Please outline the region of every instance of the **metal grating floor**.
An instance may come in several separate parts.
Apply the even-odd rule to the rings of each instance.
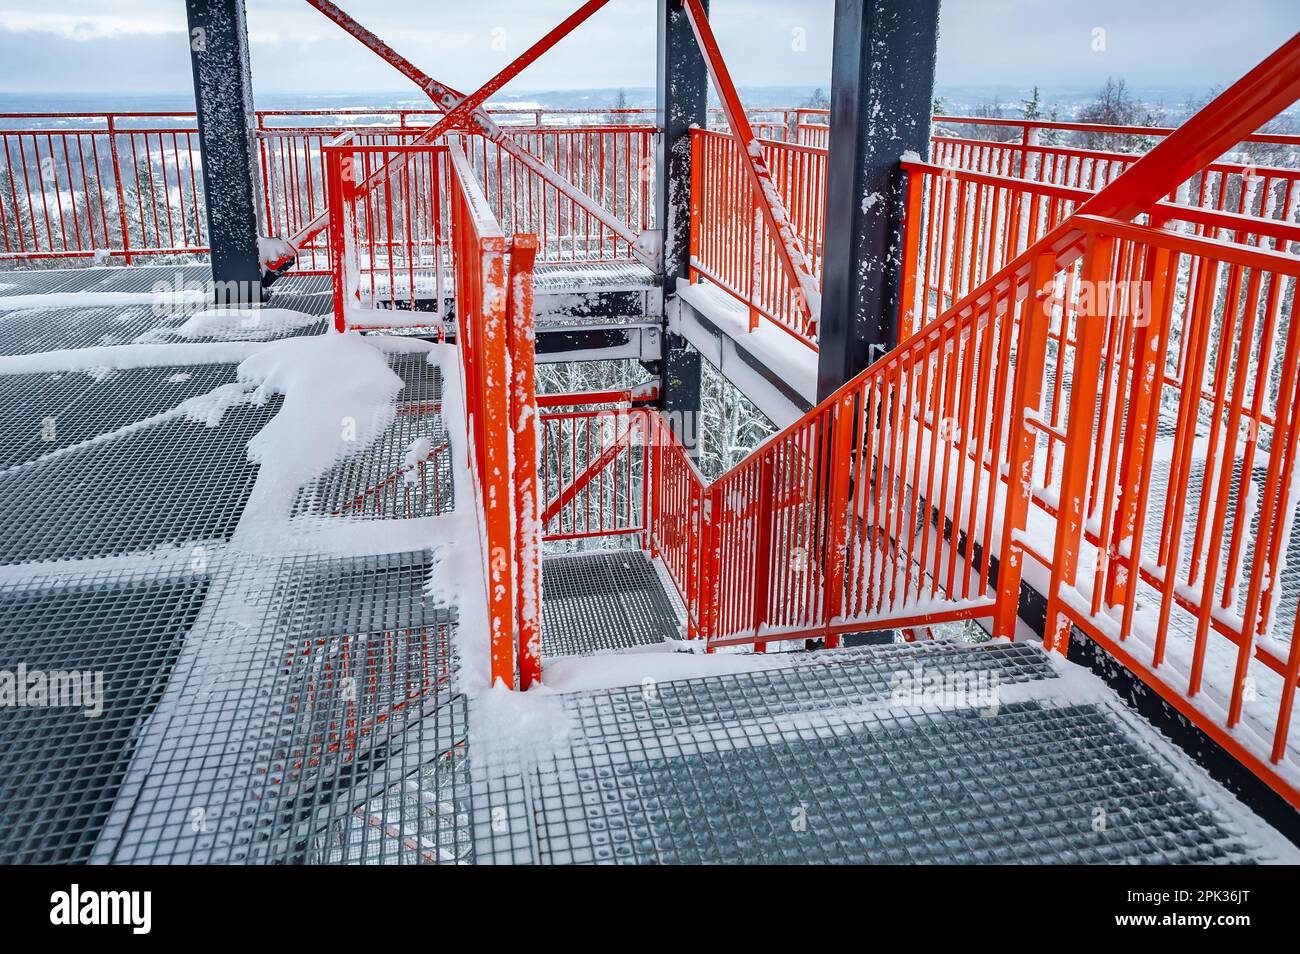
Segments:
[[[371,447],[338,463],[312,485],[300,493],[295,512],[351,516],[360,519],[408,518],[432,516],[452,511],[454,503],[451,451],[441,413],[442,389],[440,368],[431,368],[422,357],[416,362],[405,360],[389,364],[405,382],[395,418]],[[418,442],[424,442],[424,450],[411,464],[406,461]]]
[[[1074,700],[1054,672],[1040,651],[1027,645],[926,644],[815,654],[781,669],[573,694],[564,700],[574,726],[567,742],[515,776],[483,785],[515,825],[527,820],[532,836],[478,829],[480,861],[557,863],[843,863],[1246,862],[1270,857],[1239,825],[1241,815],[1210,799],[1163,749],[1147,742],[1125,713],[1105,702]],[[948,711],[903,707],[890,697],[899,675],[917,668],[966,678],[972,669],[996,674],[1005,693],[1044,688],[1043,698]]]
[[[0,375],[0,406],[6,411],[0,429],[0,470],[27,462],[168,411],[183,401],[235,382],[235,364],[212,365],[168,366],[90,373],[82,372]]]
[[[331,556],[292,532],[270,553],[244,550],[237,528],[257,474],[244,445],[279,411],[279,397],[259,405],[230,364],[175,366],[163,338],[157,367],[0,375],[0,562],[0,680],[18,672],[86,672],[100,680],[102,713],[89,718],[75,705],[0,708],[0,862],[455,862],[471,858],[465,700],[451,689],[454,611],[433,605],[424,591],[432,559],[428,551],[355,557]],[[130,341],[159,323],[150,306],[5,310],[4,296],[80,290],[146,292],[178,270],[166,267],[27,272],[0,275],[0,350],[25,353]],[[443,439],[440,372],[422,356],[397,355],[391,364],[406,384],[391,434],[342,463],[341,470],[358,479],[399,470],[415,436]],[[445,512],[452,500],[448,469],[447,482],[412,514],[383,504],[356,514],[372,520]],[[296,294],[321,296],[320,282],[303,281]],[[183,270],[184,281],[203,281],[205,267]]]
[[[0,591],[0,671],[28,673],[97,673],[102,680],[99,701],[81,695],[83,706],[24,706],[3,713],[0,724],[0,858],[5,863],[83,863],[89,860],[135,748],[137,726],[153,710],[206,593],[206,581],[200,578],[174,580],[103,578],[66,587]],[[86,715],[100,705],[103,713]]]
[[[235,528],[256,476],[257,466],[248,459],[244,446],[274,414],[279,402],[277,398],[266,405],[229,407],[217,428],[176,416],[100,441],[86,443],[0,473],[0,510],[6,517],[0,525],[0,565],[104,557],[168,546],[212,543],[227,539]]]
[[[370,805],[404,791],[408,781],[437,789],[455,783],[454,756],[465,744],[464,701],[450,690],[452,614],[430,606],[422,591],[428,570],[427,553],[343,559],[304,557],[277,565],[243,559],[217,568],[216,579],[154,714],[142,729],[137,754],[96,847],[95,862],[301,862],[329,860],[351,852],[376,861],[408,852],[400,838],[394,840],[369,821]],[[469,833],[455,828],[456,813],[424,823],[418,816],[406,833],[434,846],[434,854],[465,852]]]
[[[674,609],[647,553],[637,550],[547,556],[542,563],[542,623],[544,656],[583,655],[603,651],[649,645],[682,637]]]

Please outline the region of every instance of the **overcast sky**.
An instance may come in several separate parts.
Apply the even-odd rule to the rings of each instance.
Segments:
[[[1213,87],[1230,82],[1300,28],[1300,1],[1284,0],[942,0],[938,80],[942,84],[1089,88],[1115,75],[1137,86]],[[0,0],[0,92],[185,92],[190,81],[183,0]],[[463,89],[474,88],[579,4],[577,0],[339,0],[340,5],[433,75]],[[301,0],[247,0],[255,89],[260,93],[404,91],[413,87]],[[712,20],[731,69],[739,85],[825,85],[828,81],[833,0],[713,0]],[[511,91],[654,85],[654,0],[613,0],[561,45],[515,80]],[[1105,50],[1094,50],[1101,35]]]

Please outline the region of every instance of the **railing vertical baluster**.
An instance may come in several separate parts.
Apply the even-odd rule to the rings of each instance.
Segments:
[[[1044,637],[1044,648],[1066,653],[1069,624],[1060,609],[1061,589],[1075,584],[1086,516],[1090,464],[1094,450],[1093,441],[1094,420],[1101,386],[1103,348],[1109,304],[1106,290],[1116,248],[1116,240],[1108,235],[1090,234],[1086,240],[1082,272],[1087,291],[1077,312],[1075,350],[1054,553]],[[1068,302],[1062,319],[1063,333],[1067,332]]]
[[[1007,500],[1004,514],[998,577],[998,593],[993,635],[1012,639],[1015,634],[1025,553],[1023,547],[1014,537],[1026,527],[1031,497],[1036,434],[1024,415],[1039,411],[1048,332],[1052,318],[1057,257],[1052,253],[1041,253],[1035,257],[1032,265],[1028,296],[1022,310],[1009,416]],[[1009,296],[1003,334],[1011,335],[1015,305],[1014,296]]]

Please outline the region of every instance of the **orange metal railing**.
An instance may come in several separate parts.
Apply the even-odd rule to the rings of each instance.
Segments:
[[[909,160],[902,162],[908,177],[904,243],[905,274],[900,321],[901,337],[929,322],[1062,222],[1095,193],[1090,190]],[[1216,200],[1193,204],[1166,200],[1152,210],[1157,218],[1169,226],[1207,236],[1231,236],[1236,241],[1267,239],[1283,249],[1300,238],[1300,227],[1277,211],[1293,201],[1300,170],[1286,170],[1282,175],[1252,177],[1218,190]],[[1208,176],[1199,173],[1192,181],[1204,184]],[[1190,198],[1190,188],[1177,191]]]
[[[418,142],[360,144],[350,132],[324,147],[330,215],[329,230],[337,332],[401,324],[408,311],[390,309],[391,319],[375,320],[351,309],[380,300],[414,303],[417,287],[423,276],[431,276],[439,312],[430,319],[409,317],[408,322],[439,323],[439,338],[447,337],[442,311],[444,288],[455,288],[454,332],[464,388],[468,462],[473,488],[456,488],[456,508],[473,505],[481,520],[492,682],[526,688],[540,678],[540,589],[541,517],[538,490],[537,409],[533,368],[533,270],[538,246],[535,235],[516,235],[507,239],[461,147]],[[355,185],[369,176],[380,180],[364,190]],[[451,273],[444,285],[444,265]]]
[[[1300,259],[1289,253],[1300,236],[1290,219],[1291,176],[1213,178],[1221,154],[1300,95],[1300,36],[1099,190],[910,162],[905,298],[914,312],[913,332],[902,344],[712,484],[703,480],[661,418],[654,425],[651,546],[682,593],[693,634],[717,646],[819,636],[831,644],[844,632],[888,628],[914,634],[941,622],[978,618],[995,635],[1014,637],[1026,579],[1048,598],[1045,645],[1062,652],[1071,626],[1095,640],[1293,804],[1300,807],[1300,762],[1288,747],[1300,653],[1289,618],[1277,620],[1291,530],[1299,503],[1300,324],[1295,323]],[[1198,204],[1179,204],[1209,182]]]
[[[410,142],[361,143],[353,133],[343,134],[322,148],[327,175],[326,189],[331,212],[328,230],[336,330],[416,323],[443,328],[448,279],[445,274],[450,216],[445,196],[448,190],[446,147]],[[403,160],[391,176],[377,174],[399,156]],[[392,316],[377,320],[372,310],[382,304]],[[358,189],[357,183],[373,177],[381,180],[369,189]],[[416,318],[418,308],[432,301],[433,313]],[[368,308],[370,317],[361,317],[353,309]],[[403,317],[392,309],[403,308]]]
[[[206,253],[206,223],[197,134],[193,114],[138,113],[54,114],[12,113],[0,115],[0,135],[0,260],[63,260],[120,257],[129,265],[136,257]]]
[[[771,320],[805,344],[814,346],[816,330],[798,299],[798,290],[785,270],[775,267],[775,238],[759,214],[758,197],[746,182],[740,145],[729,134],[692,129],[691,280],[707,279],[749,306],[751,330],[763,319]],[[789,223],[811,260],[813,273],[819,283],[825,225],[824,198],[827,153],[821,149],[763,141],[762,150],[776,188],[785,205]]]
[[[1034,493],[1056,517],[1052,551],[1036,555],[1050,571],[1047,644],[1061,649],[1071,624],[1103,644],[1247,764],[1279,763],[1286,752],[1299,657],[1290,620],[1275,619],[1291,525],[1295,515],[1297,353],[1300,349],[1295,296],[1300,260],[1254,243],[1232,243],[1085,215],[1075,218],[1086,237],[1080,272],[1084,286],[1102,292],[1061,299],[1054,321],[1073,338],[1073,367],[1064,420],[1054,426],[1062,451],[1035,479]],[[1130,292],[1149,285],[1149,301]],[[1284,785],[1295,802],[1294,778]]]
[[[649,409],[622,404],[592,408],[590,398],[574,395],[575,405],[556,407],[552,396],[540,416],[542,520],[546,540],[571,540],[645,533],[647,527],[646,504],[649,446]]]
[[[527,355],[530,350],[532,311],[531,269],[537,239],[521,235],[508,244],[466,156],[456,145],[449,148],[457,350],[462,365],[471,469],[482,520],[492,682],[514,687],[518,665],[520,687],[525,689],[540,676],[540,523],[536,493],[536,448],[527,441],[537,413]]]
[[[631,244],[560,189],[485,136],[467,136],[463,143],[495,212],[505,228],[539,235],[539,258],[546,262],[629,262],[636,259]],[[553,168],[604,209],[639,233],[654,227],[655,152],[659,133],[655,126],[590,124],[576,127],[510,129],[512,141]]]
[[[968,117],[936,117],[931,161],[904,160],[908,178],[905,262],[922,262],[913,291],[924,289],[930,307],[904,316],[903,330],[942,311],[1067,217],[1076,206],[1107,185],[1139,159],[1141,154],[1041,144],[1038,135],[1049,130],[1125,139],[1144,149],[1168,136],[1170,129],[999,120],[996,124]],[[767,319],[816,348],[816,332],[800,321],[781,270],[771,267],[770,238],[745,196],[738,146],[728,133],[697,130],[693,132],[692,237],[692,280],[706,279],[749,307],[751,329]],[[818,278],[821,273],[829,110],[787,110],[782,121],[755,125],[772,138],[761,145]],[[1271,167],[1244,162],[1213,161],[1170,189],[1166,200],[1179,206],[1265,220],[1250,227],[1263,234],[1277,234],[1269,223],[1293,223],[1300,200],[1300,169]],[[1294,147],[1293,158],[1300,164],[1300,135],[1252,134],[1240,142]],[[1238,223],[1184,212],[1178,215],[1205,235],[1217,227],[1235,230]],[[980,134],[1007,129],[1008,140],[965,138],[945,134],[945,124],[965,126]]]

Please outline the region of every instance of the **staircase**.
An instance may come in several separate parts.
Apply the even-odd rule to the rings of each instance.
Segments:
[[[1291,323],[1300,262],[1287,251],[1300,234],[1292,223],[1162,201],[1300,96],[1300,38],[1295,38],[947,308],[932,309],[929,282],[920,282],[921,304],[902,323],[922,326],[889,353],[715,481],[705,481],[662,414],[647,411],[645,451],[646,551],[664,567],[685,610],[687,634],[710,649],[817,643],[833,649],[846,634],[891,630],[913,640],[946,625],[975,623],[992,636],[1023,639],[1026,624],[1042,633],[1045,650],[1066,653],[1071,635],[1094,642],[1294,807],[1300,807],[1300,765],[1287,745],[1300,653],[1275,618],[1289,538],[1298,429],[1293,419],[1300,341]],[[904,301],[916,302],[924,257],[907,262]],[[592,467],[574,469],[567,492],[578,493],[594,479]]]

